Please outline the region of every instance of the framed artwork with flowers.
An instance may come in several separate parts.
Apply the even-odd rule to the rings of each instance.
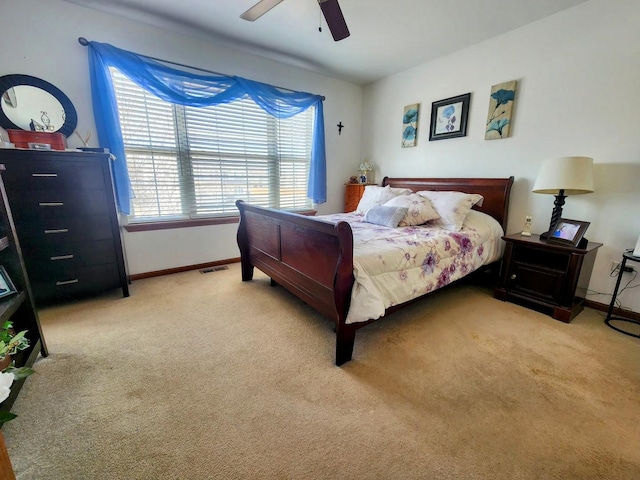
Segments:
[[[431,122],[429,141],[466,136],[467,132],[467,123],[471,92],[461,95],[438,101],[432,103]]]
[[[515,100],[515,94],[517,81],[506,82],[492,86],[490,95],[489,108],[486,125],[485,138],[487,140],[508,138],[511,133],[512,116]]]
[[[402,143],[401,145],[403,148],[416,146],[417,139],[418,123],[419,109],[420,105],[417,103],[415,104],[404,106],[402,131]]]

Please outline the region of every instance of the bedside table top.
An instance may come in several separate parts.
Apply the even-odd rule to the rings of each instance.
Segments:
[[[524,236],[520,233],[512,233],[514,234],[509,234],[502,237],[505,241],[547,248],[554,250],[584,252],[596,249],[602,246],[602,243],[592,242],[589,241],[586,248],[579,248],[551,242],[541,239],[539,234],[533,234],[530,236]]]

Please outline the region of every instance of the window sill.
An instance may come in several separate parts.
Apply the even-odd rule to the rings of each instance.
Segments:
[[[167,229],[188,228],[192,227],[227,224],[239,223],[239,216],[231,216],[227,217],[218,217],[195,219],[164,221],[141,223],[134,223],[122,226],[128,232],[134,232],[151,231]],[[315,216],[317,212],[316,210],[303,210],[293,212],[307,216]]]

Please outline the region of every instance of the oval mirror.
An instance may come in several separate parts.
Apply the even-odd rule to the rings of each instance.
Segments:
[[[46,132],[59,132],[67,137],[72,134],[77,125],[77,113],[69,98],[55,86],[39,78],[27,75],[15,74],[0,77],[0,126],[6,129],[32,130]]]

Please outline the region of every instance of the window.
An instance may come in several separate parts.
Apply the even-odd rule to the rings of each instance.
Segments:
[[[131,203],[130,221],[151,221],[234,215],[238,214],[235,202],[238,198],[261,206],[285,209],[305,209],[312,205],[306,195],[312,140],[313,108],[288,119],[278,119],[266,113],[249,99],[203,108],[187,107],[166,102],[139,87],[116,69],[111,68],[133,196]]]

